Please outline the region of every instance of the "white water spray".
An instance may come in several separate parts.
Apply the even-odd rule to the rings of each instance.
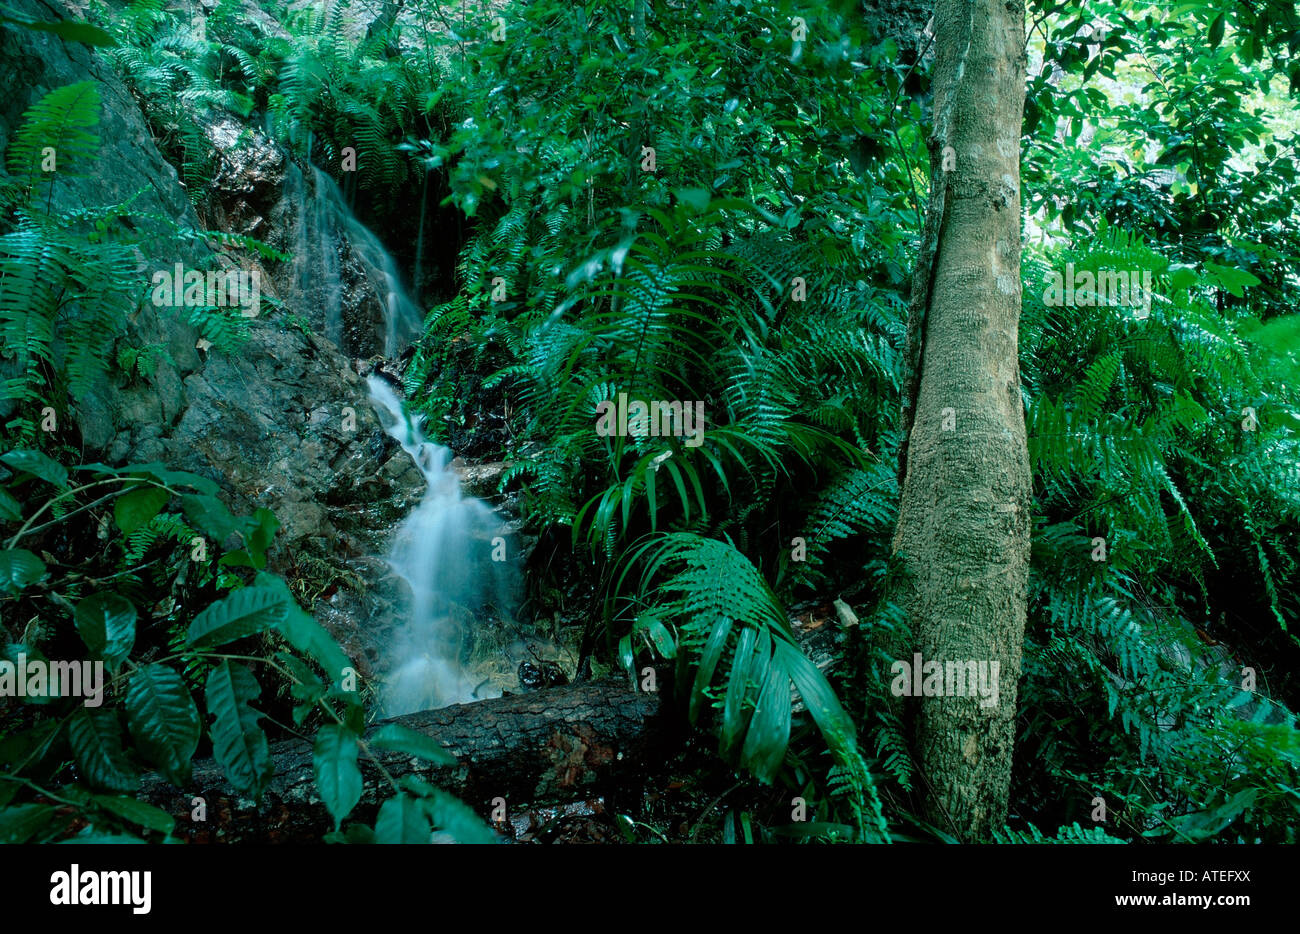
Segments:
[[[285,173],[286,196],[299,206],[292,247],[296,288],[305,307],[318,306],[324,310],[326,336],[337,344],[342,344],[343,330],[342,309],[343,305],[340,246],[346,242],[373,289],[382,300],[384,313],[384,354],[393,357],[400,347],[417,336],[424,316],[403,288],[396,262],[376,236],[355,217],[334,180],[319,168],[312,166],[312,182],[310,194],[301,171],[290,161]]]
[[[451,451],[426,440],[390,384],[374,374],[368,378],[370,397],[385,430],[412,457],[427,485],[421,501],[398,528],[389,557],[391,568],[410,586],[402,615],[384,652],[388,676],[381,694],[382,716],[388,717],[501,695],[500,688],[466,671],[462,663],[474,624],[486,611],[506,616],[514,607],[514,568],[509,563],[491,560],[506,536],[502,521],[485,502],[462,494],[458,477],[449,467]],[[313,166],[311,186],[291,160],[285,172],[286,195],[299,207],[293,245],[294,277],[301,308],[321,307],[327,336],[342,346],[344,295],[340,256],[346,243],[383,305],[384,355],[391,358],[418,335],[423,315],[402,286],[396,262],[376,236],[355,217],[332,178]]]
[[[457,475],[448,467],[452,452],[426,440],[404,410],[400,399],[386,381],[372,374],[368,379],[372,400],[387,431],[410,454],[426,480],[427,488],[421,503],[407,517],[397,532],[390,558],[392,569],[408,583],[411,593],[410,609],[388,649],[392,667],[381,699],[384,717],[499,696],[499,689],[477,686],[460,662],[468,626],[485,605],[503,609],[510,599],[508,565],[492,561],[493,539],[505,534],[498,516],[483,501],[462,495]]]

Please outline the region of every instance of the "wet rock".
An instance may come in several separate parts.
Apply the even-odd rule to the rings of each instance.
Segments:
[[[401,447],[388,443],[349,359],[314,326],[307,331],[265,306],[238,352],[197,351],[197,333],[176,310],[145,304],[125,310],[124,347],[160,346],[166,350],[152,377],[131,379],[114,372],[71,411],[87,459],[116,464],[156,460],[215,479],[233,511],[272,508],[282,524],[269,563],[360,659],[365,657],[366,627],[391,609],[387,565],[368,557],[386,553],[390,530],[423,495],[423,479]],[[136,251],[142,295],[154,270],[212,268],[218,259],[201,240],[176,237],[149,216],[169,218],[183,228],[204,229],[174,171],[156,148],[138,106],[120,79],[84,46],[35,31],[0,26],[0,148],[6,145],[24,110],[51,89],[92,78],[100,83],[100,165],[84,178],[61,179],[55,189],[55,209],[114,205],[135,197],[137,227],[149,236]],[[217,115],[206,130],[221,158],[213,193],[213,218],[223,229],[283,244],[285,158],[273,145],[229,116]],[[36,20],[54,19],[53,3],[12,0],[14,12]],[[261,271],[257,259],[223,247],[228,262]],[[281,269],[262,277],[266,290],[280,295]],[[311,310],[289,305],[304,321]]]
[[[459,475],[462,488],[469,494],[484,500],[494,500],[499,498],[498,488],[501,478],[509,465],[504,462],[471,462],[456,456],[448,466]]]

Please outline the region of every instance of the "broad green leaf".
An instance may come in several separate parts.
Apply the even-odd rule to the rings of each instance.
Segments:
[[[151,521],[165,505],[170,497],[168,491],[155,486],[145,486],[130,491],[119,497],[114,504],[114,514],[115,522],[124,534],[130,534]]]
[[[317,788],[330,814],[334,817],[336,829],[360,800],[363,788],[362,777],[357,761],[359,747],[357,734],[340,725],[328,724],[318,730],[313,751],[313,767]]]
[[[673,636],[660,619],[652,616],[640,616],[634,624],[634,631],[647,635],[658,654],[665,659],[673,659],[676,654],[676,642]]]
[[[831,686],[821,671],[798,647],[778,638],[774,644],[775,660],[788,674],[812,718],[833,749],[838,745],[856,745],[856,729],[852,720],[844,710]]]
[[[382,844],[427,844],[431,842],[431,830],[428,816],[420,801],[404,793],[400,793],[382,804],[375,825],[375,842]]]
[[[253,585],[234,592],[225,598],[213,603],[195,617],[189,628],[188,643],[192,648],[201,649],[212,648],[279,625],[285,620],[288,609],[278,592]]]
[[[269,548],[280,525],[279,521],[271,510],[264,508],[258,508],[254,513],[249,523],[246,539],[249,551],[255,562],[255,566],[260,569],[265,567],[265,553]]]
[[[454,796],[435,788],[429,791],[428,795],[419,801],[435,828],[450,834],[458,843],[471,844],[497,843],[498,838],[495,832],[468,806]]]
[[[90,471],[97,474],[150,478],[170,488],[188,487],[206,496],[214,496],[220,492],[219,485],[206,477],[185,471],[172,470],[164,464],[153,462],[138,464],[129,464],[122,467],[111,467],[97,462],[78,466],[74,469]]]
[[[181,508],[187,520],[192,526],[210,537],[219,545],[223,545],[231,535],[241,531],[241,525],[230,512],[227,506],[219,499],[212,495],[196,495],[188,494],[181,497]]]
[[[50,826],[58,817],[56,808],[49,805],[30,803],[0,809],[0,845],[25,843],[42,829]]]
[[[161,664],[153,663],[133,671],[128,683],[126,702],[128,725],[141,753],[154,763],[172,783],[180,787],[188,781],[192,757],[198,745],[201,729],[199,713],[179,673]]]
[[[168,835],[174,830],[175,820],[173,816],[157,807],[130,797],[94,795],[93,800],[96,805],[136,825]]]
[[[26,29],[50,33],[66,40],[79,42],[93,46],[116,46],[116,41],[108,32],[88,23],[70,20],[51,22],[33,21],[0,14],[0,21],[16,25]]]
[[[749,715],[745,702],[748,692],[750,669],[753,661],[756,632],[753,628],[747,627],[741,630],[732,660],[720,729],[720,751],[724,759],[729,759],[737,748],[747,726]]]
[[[681,188],[674,190],[674,194],[680,202],[697,212],[704,212],[708,207],[711,195],[708,190],[701,188]]]
[[[2,488],[0,488],[0,520],[7,521],[21,521],[22,517],[21,505],[15,498]]]
[[[429,736],[396,723],[389,723],[383,725],[367,739],[369,745],[379,749],[401,752],[424,759],[437,765],[454,765],[456,761],[455,757]]]
[[[27,473],[62,488],[68,487],[68,472],[64,467],[40,451],[32,450],[14,450],[0,456],[1,461],[16,471]]]
[[[76,836],[59,842],[61,844],[95,845],[124,844],[145,844],[145,840],[126,834],[102,832],[91,826],[86,828]]]
[[[728,637],[733,627],[733,621],[726,617],[719,617],[712,627],[710,634],[701,652],[689,705],[689,719],[693,724],[697,721],[705,691],[711,685],[715,670],[725,648]]]
[[[29,765],[39,762],[47,750],[61,725],[60,721],[54,719],[40,720],[29,729],[16,732],[0,738],[0,766],[6,767],[2,771],[13,772],[19,764],[25,762]],[[5,783],[0,783],[0,789],[6,788]]]
[[[1244,297],[1246,287],[1252,287],[1260,284],[1260,279],[1248,271],[1207,261],[1205,265],[1208,272],[1231,294],[1236,297]]]
[[[769,667],[766,682],[759,694],[757,704],[747,730],[741,754],[741,763],[752,771],[756,778],[765,783],[771,783],[779,772],[789,741],[791,721],[790,679],[780,665],[773,664]]]
[[[0,551],[0,593],[16,593],[43,578],[46,572],[46,566],[42,560],[31,552],[23,549],[7,549]]]
[[[323,842],[331,844],[372,845],[377,842],[374,830],[365,824],[354,822],[349,824],[345,831],[334,830],[326,834],[322,837]]]
[[[23,655],[28,663],[36,661],[48,663],[47,659],[37,646],[25,643],[9,643],[0,648],[0,656],[15,666],[14,677],[19,677],[18,672],[22,669]],[[55,702],[59,697],[45,690],[34,696],[29,693],[24,699],[25,703],[35,705],[43,705]]]
[[[226,659],[209,674],[206,689],[207,710],[214,718],[210,728],[214,755],[233,786],[239,791],[259,798],[271,779],[274,769],[266,736],[257,721],[264,715],[250,705],[261,693],[261,688],[252,672],[242,665]]]
[[[78,707],[68,722],[68,736],[73,755],[83,778],[92,785],[114,792],[133,793],[138,787],[138,776],[126,758],[122,745],[120,725],[115,710],[102,708],[88,708]]]
[[[84,643],[93,655],[104,658],[114,670],[130,653],[134,646],[137,611],[130,601],[116,593],[104,592],[90,596],[77,604],[74,614],[75,625]]]
[[[286,607],[286,615],[274,624],[274,628],[298,651],[308,655],[320,664],[332,681],[337,682],[342,678],[344,668],[351,667],[352,662],[339,646],[333,636],[309,614],[300,608],[285,582],[278,576],[266,573],[259,573],[255,581],[256,587],[272,591],[280,596]]]
[[[1221,11],[1212,22],[1208,34],[1208,43],[1210,48],[1214,49],[1218,47],[1224,37],[1225,31],[1225,13]]]

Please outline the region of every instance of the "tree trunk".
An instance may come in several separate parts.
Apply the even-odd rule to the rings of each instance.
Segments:
[[[1022,0],[938,0],[935,17],[934,124],[930,139],[931,195],[909,312],[901,508],[893,546],[904,571],[901,596],[922,662],[940,662],[944,676],[940,695],[929,678],[909,687],[916,698],[914,737],[926,795],[925,810],[929,821],[965,840],[981,839],[1005,820],[1013,748],[1016,699],[1026,613],[1030,518],[1030,480],[1018,365],[1018,321],[1021,314],[1019,160],[1024,90],[1024,9]],[[997,666],[997,692],[984,699],[949,677],[947,663],[972,663]]]
[[[634,48],[642,48],[646,39],[646,25],[647,13],[652,0],[634,0],[632,36]]]
[[[508,813],[529,804],[564,802],[618,792],[619,781],[634,785],[650,763],[667,759],[664,753],[676,737],[675,720],[661,711],[657,694],[632,693],[620,682],[598,682],[556,688],[403,716],[394,721],[433,738],[458,758],[457,766],[437,768],[399,752],[378,753],[381,764],[394,779],[412,773],[459,797],[487,820],[495,797],[505,798]],[[176,837],[193,842],[318,842],[334,825],[315,790],[311,743],[295,739],[274,744],[275,775],[260,805],[232,791],[218,765],[212,760],[195,761],[192,781],[181,791],[156,774],[145,777],[138,797],[177,816]],[[373,822],[379,804],[394,792],[373,762],[363,754],[360,758],[365,790],[350,819]],[[192,821],[193,798],[202,797],[207,810],[206,822]]]

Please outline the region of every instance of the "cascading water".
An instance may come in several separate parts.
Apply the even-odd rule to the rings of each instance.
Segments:
[[[343,297],[340,245],[346,243],[373,289],[381,297],[384,313],[384,354],[393,357],[403,345],[417,336],[424,315],[406,293],[395,261],[376,236],[354,216],[334,179],[313,165],[310,189],[298,167],[290,160],[285,173],[286,196],[299,208],[294,231],[293,255],[295,285],[303,306],[323,309],[326,336],[341,346],[343,335]]]
[[[507,565],[492,560],[493,539],[505,535],[499,518],[483,501],[462,495],[457,475],[448,467],[452,452],[425,440],[404,410],[400,399],[385,380],[372,374],[368,379],[372,400],[388,433],[410,454],[428,483],[423,499],[398,530],[390,558],[392,569],[408,583],[412,595],[409,613],[390,646],[392,666],[382,697],[383,716],[391,716],[499,695],[499,689],[476,687],[474,680],[460,665],[467,625],[484,606],[506,607],[511,599]]]
[[[508,619],[514,603],[514,565],[491,559],[504,556],[505,526],[486,503],[462,494],[457,475],[448,467],[452,452],[426,440],[390,384],[374,374],[368,378],[370,398],[387,433],[412,457],[428,485],[421,501],[397,529],[389,558],[392,570],[408,584],[409,592],[401,617],[386,645],[381,646],[387,674],[380,698],[384,717],[500,695],[501,669],[486,682],[480,674],[471,675],[464,664],[477,622],[490,613],[501,619]],[[345,292],[340,257],[344,250],[358,263],[382,304],[385,356],[392,358],[418,335],[423,316],[402,286],[397,266],[378,238],[353,215],[336,183],[325,173],[313,166],[310,187],[291,159],[285,173],[286,194],[298,210],[293,247],[295,284],[301,309],[321,308],[327,336],[343,346]]]

